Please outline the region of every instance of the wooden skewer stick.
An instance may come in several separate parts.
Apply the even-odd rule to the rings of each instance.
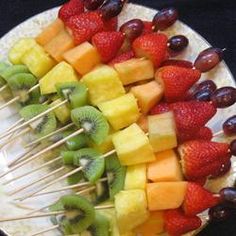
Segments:
[[[68,100],[65,100],[52,107],[43,112],[27,121],[20,125],[14,128],[7,132],[4,133],[0,136],[0,140],[1,139],[18,130],[21,128],[25,127],[26,126],[40,118],[54,110],[68,102]]]
[[[59,129],[58,129],[55,131],[36,140],[26,145],[25,148],[27,148],[44,140],[51,137],[52,136],[59,133],[64,131],[74,126],[74,125],[75,124],[71,123],[67,125]]]
[[[0,89],[0,93],[1,92],[7,88],[8,86],[8,84],[3,85]]]
[[[40,151],[36,153],[31,157],[28,159],[17,164],[8,170],[4,172],[0,175],[0,179],[1,178],[10,173],[14,171],[19,168],[35,159],[45,153],[51,150],[56,148],[64,143],[71,138],[76,136],[84,132],[84,129],[82,128],[71,134],[65,138],[55,143]]]
[[[37,232],[29,235],[30,236],[34,236],[41,235],[45,233],[49,232],[58,228],[59,228],[59,225],[56,225],[51,227]]]
[[[24,121],[24,119],[22,118],[18,120],[5,130],[5,132],[9,131],[14,128],[18,126],[18,125]]]
[[[219,131],[213,134],[213,137],[219,136],[224,134],[224,131],[222,130]]]

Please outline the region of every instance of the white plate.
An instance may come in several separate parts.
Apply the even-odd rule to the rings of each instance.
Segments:
[[[22,37],[33,37],[40,33],[42,29],[55,19],[59,8],[55,8],[37,15],[24,22],[13,29],[0,40],[0,46],[1,54],[0,59],[7,59],[7,54],[12,44]],[[184,54],[179,57],[193,61],[200,51],[208,47],[209,45],[202,37],[193,30],[181,22],[177,22],[173,27],[169,28],[166,32],[168,35],[183,34],[187,36],[190,41],[190,45]],[[47,217],[46,219],[38,219],[12,222],[0,224],[0,227],[7,231],[11,236],[25,236],[35,231],[44,229],[52,225]],[[209,73],[204,74],[201,79],[213,79],[219,87],[224,86],[236,86],[233,77],[225,63],[223,61],[218,67]],[[157,11],[141,6],[132,4],[128,4],[125,8],[120,17],[120,23],[133,18],[140,18],[144,20],[151,20],[156,12]],[[7,169],[6,164],[24,151],[23,146],[25,141],[21,140],[14,143],[0,152],[0,172]],[[26,213],[29,211],[14,206],[10,204],[11,198],[4,195],[4,191],[10,190],[1,187],[0,202],[1,202],[0,211],[0,216],[2,217],[13,216]],[[14,115],[18,109],[13,106],[0,112],[1,121],[0,132],[1,132],[18,119],[18,115]],[[222,122],[235,111],[236,105],[226,109],[220,110],[209,125],[213,128],[214,131],[218,131],[221,127]],[[223,186],[232,185],[235,178],[232,172],[236,171],[236,163],[234,160],[233,170],[226,176],[208,184],[208,187],[212,190],[216,191]],[[42,197],[25,202],[35,208],[47,205],[59,196],[54,194],[53,196]],[[19,184],[24,185],[28,183],[33,179],[39,177],[37,174],[23,179],[23,181],[15,182],[8,187],[12,190],[16,189]],[[17,174],[22,173],[36,165],[35,162],[6,177],[11,178]],[[60,235],[57,231],[53,231],[44,235]],[[41,171],[41,176],[51,170],[46,170],[46,172]],[[44,158],[39,158],[38,162],[42,162]],[[64,185],[67,183],[63,182],[59,185]],[[56,188],[55,184],[52,188]]]

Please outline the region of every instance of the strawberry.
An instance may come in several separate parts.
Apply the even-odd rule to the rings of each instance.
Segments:
[[[200,79],[201,75],[200,71],[195,69],[176,66],[166,66],[161,68],[161,69],[157,71],[155,76],[156,80],[163,84],[165,89],[164,92],[165,98],[167,102],[174,102],[182,100],[187,91]]]
[[[169,105],[170,104],[165,103],[160,103],[158,104],[151,109],[150,114],[150,115],[154,115],[164,113],[169,111],[170,110]]]
[[[119,63],[126,61],[135,57],[134,53],[133,51],[129,51],[127,52],[126,52],[122,54],[121,54],[116,57],[111,61],[110,60],[109,65],[113,66],[114,64]]]
[[[168,39],[166,35],[165,34],[157,33],[149,33],[151,34],[142,35],[135,39],[132,45],[133,49],[135,53],[136,57],[145,57],[151,60],[153,63],[155,67],[159,67],[164,60],[166,55],[167,49],[167,43]]]
[[[183,205],[183,209],[186,215],[191,216],[197,215],[207,209],[219,204],[220,201],[220,197],[216,196],[198,184],[191,182],[187,183],[187,188]]]
[[[144,26],[143,31],[142,35],[143,34],[144,35],[148,34],[153,33],[153,23],[150,21],[151,22],[147,21],[143,21]]]
[[[171,59],[167,59],[169,60],[165,60],[162,64],[161,66],[163,67],[166,66],[177,66],[187,68],[193,68],[193,63],[189,61],[183,60]]]
[[[192,179],[191,181],[202,186],[204,186],[206,183],[208,178],[207,177],[203,177],[203,178],[196,179]]]
[[[71,30],[74,37],[74,40],[76,44],[80,44],[86,41],[90,41],[92,37],[93,36],[97,33],[103,30],[104,25],[100,15],[98,12],[86,12],[79,15],[72,16],[66,23],[67,27]]]
[[[109,20],[107,21],[104,21],[104,31],[116,31],[118,27],[118,17],[114,17]]]
[[[178,151],[180,155],[182,161],[181,161],[183,172],[186,178],[191,180],[192,179],[198,179],[204,177],[210,176],[211,175],[221,168],[221,164],[225,163],[228,160],[230,160],[229,145],[225,143],[219,143],[210,141],[202,140],[193,140],[184,143],[178,147]]]
[[[174,210],[169,210],[165,211],[164,216],[164,221],[165,229],[167,232],[169,236],[180,236],[182,235],[198,228],[201,226],[201,219],[197,216],[191,216],[191,217],[184,215],[183,211],[180,209],[172,209]]]
[[[97,49],[101,57],[102,62],[106,63],[111,60],[116,56],[124,41],[124,35],[120,32],[113,32],[109,31],[111,32],[100,32],[93,36],[92,41],[93,44]]]
[[[63,22],[67,22],[67,21],[71,16],[78,15],[84,12],[84,1],[82,0],[70,0],[70,1],[66,3],[61,7],[59,11],[58,16]]]

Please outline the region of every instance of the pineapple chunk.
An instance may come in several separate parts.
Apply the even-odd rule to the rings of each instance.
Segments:
[[[114,134],[112,140],[118,156],[120,161],[122,165],[132,165],[144,163],[151,162],[155,160],[155,156],[152,148],[146,135],[137,124],[132,124],[132,125],[125,129]]]
[[[68,50],[74,47],[74,41],[73,39],[66,30],[63,29],[59,34],[44,46],[45,51],[49,53],[55,60],[59,62],[63,60],[63,56],[62,55]]]
[[[97,50],[93,45],[88,42],[84,42],[78,46],[66,52],[63,56],[67,62],[71,64],[79,74],[83,75],[89,72],[96,66],[99,64],[100,64],[100,58],[99,54]]]
[[[114,65],[114,67],[117,71],[124,86],[135,82],[145,80],[154,78],[154,69],[153,65],[151,61],[143,58],[139,59],[131,59],[127,61],[120,63]]]
[[[13,64],[22,64],[22,59],[23,55],[36,45],[36,41],[32,38],[22,38],[14,44],[12,48],[10,49],[8,57],[9,57],[9,61]]]
[[[40,86],[41,94],[45,95],[46,94],[57,93],[56,86],[57,83],[68,82],[78,81],[79,78],[77,76],[74,70],[69,64],[65,62],[62,62],[57,65],[42,78],[39,82]]]
[[[183,182],[165,182],[151,183],[147,184],[147,189],[148,207],[150,211],[173,209],[179,208],[182,204],[184,200],[185,195],[187,186],[187,182],[181,181]]]
[[[57,118],[62,124],[66,124],[70,119],[70,113],[71,113],[69,108],[68,108],[67,104],[64,104],[60,106],[54,110],[54,113]],[[60,99],[58,99],[56,100],[49,105],[52,106],[52,107],[62,102],[62,100]]]
[[[118,130],[128,126],[137,121],[140,115],[139,110],[136,99],[135,98],[132,94],[127,94],[109,101],[104,102],[100,104],[98,104],[98,108],[99,108],[115,130]]]
[[[100,103],[116,98],[125,94],[125,91],[123,86],[116,71],[111,67],[104,65],[101,66],[96,68],[84,76],[83,75],[82,80],[88,88],[89,90],[89,98],[91,103],[95,106],[99,104]]]
[[[130,92],[133,93],[136,98],[137,98],[140,109],[141,107],[141,112],[144,114],[148,113],[152,107],[160,101],[163,95],[164,90],[162,86],[155,81],[151,81],[151,82],[141,85],[135,86],[131,88]]]
[[[166,150],[168,151],[161,152],[156,154],[156,161],[149,164],[148,163],[148,168],[147,173],[148,179],[154,182],[173,181],[182,181],[183,177],[178,157],[177,156],[173,150]]]
[[[158,152],[174,148],[177,146],[176,128],[175,125],[174,116],[172,112],[167,112],[162,114],[151,116],[148,117],[149,138],[151,144],[154,150],[154,152]]]
[[[125,190],[134,189],[145,189],[146,187],[147,178],[146,175],[146,164],[138,164],[140,165],[136,165],[130,166],[127,168],[125,182],[124,188]]]
[[[149,216],[149,212],[147,210],[147,203],[146,194],[144,190],[130,190],[126,191],[122,191],[115,195],[115,206],[118,224],[120,231],[121,234],[130,231],[147,220]]]
[[[54,60],[48,55],[47,54],[42,47],[37,44],[32,48],[32,49],[27,52],[26,52],[22,58],[22,63],[26,65],[28,67],[32,74],[39,78],[43,77],[46,73],[52,69],[55,65],[56,64]]]
[[[64,25],[63,21],[58,18],[57,19],[44,29],[43,30],[36,38],[37,43],[38,43],[43,46],[50,42],[60,31],[64,29]]]

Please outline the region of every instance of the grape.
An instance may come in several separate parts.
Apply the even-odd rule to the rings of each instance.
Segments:
[[[222,59],[223,55],[223,50],[218,48],[211,48],[213,47],[206,49],[200,53],[194,63],[195,68],[201,71],[201,72],[205,72],[209,71],[215,67]]]
[[[124,4],[125,1],[123,0],[109,0],[105,2],[100,9],[102,14],[103,19],[105,20],[109,20],[114,17],[118,15],[119,15],[123,8]]]
[[[173,59],[169,59],[165,61],[162,63],[162,66],[175,66],[187,68],[193,68],[193,66],[192,62],[184,60],[177,60]]]
[[[231,213],[231,210],[225,206],[223,205],[218,205],[216,206],[211,208],[208,213],[210,221],[219,222],[219,221],[223,221],[230,217]]]
[[[84,5],[87,10],[92,10],[90,11],[95,10],[98,8],[103,4],[104,0],[85,0],[84,3]]]
[[[126,36],[131,42],[136,38],[142,34],[144,27],[143,21],[139,19],[134,19],[125,23],[120,27],[120,31],[126,35]]]
[[[156,14],[153,19],[153,24],[155,28],[155,31],[161,30],[165,30],[166,29],[175,23],[178,18],[178,11],[174,8],[165,8],[167,9],[163,9]]]
[[[218,89],[212,94],[211,99],[211,101],[215,104],[217,108],[223,108],[228,107],[232,105],[236,102],[236,89],[232,87],[223,87]]]
[[[232,206],[236,206],[236,188],[231,187],[228,187],[221,189],[219,194],[220,194],[221,199],[226,202],[231,203],[234,205]]]
[[[181,35],[177,35],[172,37],[168,40],[168,45],[169,49],[170,49],[174,52],[180,52],[182,51],[188,46],[189,42],[188,38],[184,37],[186,36]]]
[[[211,91],[206,89],[207,90],[202,90],[198,92],[193,95],[194,100],[203,101],[210,101],[212,93]]]
[[[229,159],[229,161],[223,164],[222,164],[221,168],[216,172],[218,173],[216,173],[211,176],[211,178],[214,178],[212,179],[220,177],[226,174],[231,168],[231,162]]]
[[[235,115],[231,117],[226,120],[223,125],[223,130],[226,135],[230,136],[236,134],[236,115]]]
[[[210,90],[212,92],[214,92],[217,88],[216,84],[211,80],[206,80],[202,82],[198,84],[197,84],[194,90],[196,93],[197,91]]]
[[[235,140],[231,141],[230,146],[230,151],[232,155],[236,156],[236,138]]]

